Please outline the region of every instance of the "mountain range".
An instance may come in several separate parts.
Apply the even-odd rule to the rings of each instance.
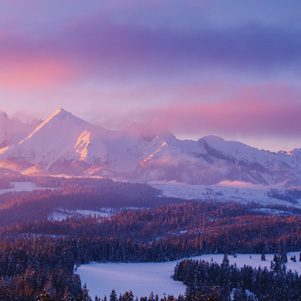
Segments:
[[[225,181],[238,181],[256,184],[271,185],[281,184],[286,187],[293,186],[301,186],[301,149],[295,149],[289,152],[280,152],[276,153],[257,149],[236,141],[227,141],[217,136],[206,136],[196,141],[190,140],[179,140],[168,130],[156,129],[142,124],[134,124],[122,130],[112,131],[85,121],[62,109],[60,109],[43,122],[34,122],[26,125],[16,118],[9,118],[6,113],[0,112],[0,168],[8,169],[27,175],[61,175],[110,177],[116,179],[142,181],[148,182],[157,181],[172,181],[192,184],[213,185]]]

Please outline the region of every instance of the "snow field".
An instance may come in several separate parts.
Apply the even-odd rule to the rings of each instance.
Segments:
[[[96,295],[101,298],[108,297],[114,288],[117,294],[118,295],[131,290],[138,298],[148,296],[150,295],[152,291],[161,298],[170,294],[177,296],[180,294],[184,294],[186,287],[183,283],[177,281],[173,281],[171,277],[173,274],[176,262],[165,262],[163,263],[93,263],[80,266],[76,271],[80,276],[82,284],[86,283],[89,291],[89,294],[93,299]]]
[[[172,197],[189,200],[217,201],[222,202],[236,201],[243,204],[252,203],[252,202],[267,206],[268,205],[277,205],[292,206],[297,208],[301,208],[301,200],[297,200],[298,203],[294,204],[278,199],[273,198],[268,196],[267,193],[270,187],[263,187],[259,185],[254,185],[245,183],[245,187],[242,182],[237,187],[233,186],[229,186],[221,184],[213,186],[193,185],[181,183],[175,183],[153,182],[149,184],[155,188],[162,191],[162,195],[166,197]]]
[[[92,300],[96,295],[101,298],[108,297],[114,288],[118,295],[131,290],[136,297],[148,297],[152,291],[161,298],[170,294],[176,297],[180,294],[184,294],[186,287],[183,283],[177,281],[173,281],[172,278],[177,261],[172,262],[156,263],[92,263],[80,266],[75,273],[80,275],[82,286],[86,283]],[[266,261],[261,261],[261,254],[237,254],[237,258],[231,255],[227,256],[231,264],[236,263],[239,268],[247,265],[258,268],[260,266],[270,268],[271,262],[275,254],[266,254]],[[288,258],[287,269],[301,273],[301,263],[299,260],[299,252],[291,252],[286,254]],[[224,256],[223,254],[208,254],[190,258],[195,259],[215,262],[221,264]],[[290,260],[290,256],[296,256],[296,263]]]
[[[73,217],[82,218],[90,216],[95,217],[104,217],[106,218],[111,216],[115,214],[117,212],[110,211],[114,209],[108,208],[104,208],[104,210],[100,209],[99,211],[91,210],[72,210],[62,209],[60,208],[58,209],[48,216],[48,220],[61,221],[66,220],[69,216],[69,218]],[[106,210],[109,209],[111,210]]]
[[[44,189],[36,186],[36,183],[32,182],[11,182],[11,185],[14,187],[7,189],[0,189],[0,194],[2,194],[10,192],[15,192],[28,191],[32,191],[38,189]]]
[[[238,268],[242,268],[245,265],[258,268],[259,266],[262,268],[266,267],[270,269],[271,262],[274,258],[274,254],[265,254],[266,261],[261,261],[261,254],[236,254],[236,258],[232,255],[228,255],[228,260],[229,258],[230,265],[236,264]],[[301,263],[299,260],[299,252],[291,252],[287,254],[288,262],[286,263],[287,271],[292,269],[292,272],[297,272],[301,275]],[[212,258],[215,263],[221,264],[224,256],[224,254],[208,254],[200,256],[191,258],[194,259],[204,260],[210,262]],[[294,262],[289,258],[292,256],[296,256],[296,262]]]
[[[116,214],[120,211],[125,210],[136,210],[149,209],[145,207],[122,207],[119,209],[112,208],[108,208],[104,207],[106,208],[100,208],[96,210],[70,210],[66,209],[58,208],[52,213],[48,216],[48,220],[61,221],[65,220],[65,219],[74,217],[79,218],[84,218],[89,216],[96,217],[101,217],[108,218]]]

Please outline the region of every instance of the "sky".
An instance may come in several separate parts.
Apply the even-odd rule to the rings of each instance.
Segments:
[[[169,129],[180,139],[197,139],[206,135],[217,135],[229,140],[238,140],[256,147],[273,151],[301,148],[301,4],[299,0],[282,1],[276,0],[206,0],[153,0],[149,1],[133,0],[63,0],[0,0],[0,110],[27,122],[35,117],[45,119],[60,107],[83,119],[110,129],[118,129],[135,122],[149,122]]]

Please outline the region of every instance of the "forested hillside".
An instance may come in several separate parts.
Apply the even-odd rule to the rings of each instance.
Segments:
[[[79,298],[83,293],[79,278],[73,273],[74,266],[94,261],[103,262],[132,262],[167,261],[207,253],[268,253],[294,251],[301,250],[301,241],[300,230],[301,220],[300,216],[271,216],[253,212],[257,205],[244,205],[233,203],[203,203],[188,202],[163,206],[154,209],[125,210],[107,219],[103,218],[91,217],[84,219],[69,218],[63,221],[47,221],[24,222],[14,225],[10,225],[0,229],[1,245],[0,271],[1,275],[1,290],[2,296],[13,296],[19,299],[38,299],[38,295],[43,294],[43,290],[55,300],[69,297]]]
[[[204,261],[192,260],[186,260],[182,261],[175,267],[174,280],[182,281],[187,285],[186,300],[230,300],[232,294],[232,300],[296,300],[300,300],[301,292],[301,276],[290,271],[287,272],[284,265],[285,261],[285,253],[283,257],[279,254],[275,255],[274,260],[271,264],[271,270],[258,268],[258,269],[247,266],[239,269],[234,265],[230,265],[227,256],[225,254],[222,264],[210,263]]]

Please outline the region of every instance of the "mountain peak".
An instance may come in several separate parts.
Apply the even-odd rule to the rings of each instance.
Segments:
[[[55,120],[60,120],[70,117],[68,118],[73,118],[75,120],[79,120],[83,122],[86,122],[75,116],[70,112],[67,111],[62,108],[60,108],[50,116],[41,124],[38,126],[41,127],[45,125],[46,124],[50,122],[48,121]]]
[[[165,128],[160,127],[150,122],[146,123],[137,123],[135,122],[125,128],[124,129],[125,132],[138,134],[145,138],[146,136],[148,141],[151,137],[159,136],[163,137],[166,139],[175,139],[175,137],[173,133],[169,130]]]
[[[71,121],[72,124],[86,124],[86,122],[79,118],[75,116],[71,113],[67,111],[62,108],[60,108],[54,113],[45,120],[44,122],[40,123],[30,135],[18,143],[20,144],[32,137],[41,129],[46,126],[48,127],[51,123],[52,128],[57,130],[61,130],[60,129],[62,125],[61,123],[67,123]]]
[[[4,111],[0,111],[0,117],[2,117],[7,118],[8,116]]]
[[[207,141],[207,142],[216,143],[221,143],[226,141],[222,138],[218,136],[214,135],[208,135],[200,139]]]
[[[58,110],[51,115],[48,119],[49,119],[55,116],[60,115],[69,115],[71,114],[72,116],[72,113],[71,113],[67,111],[62,108],[59,108]]]

